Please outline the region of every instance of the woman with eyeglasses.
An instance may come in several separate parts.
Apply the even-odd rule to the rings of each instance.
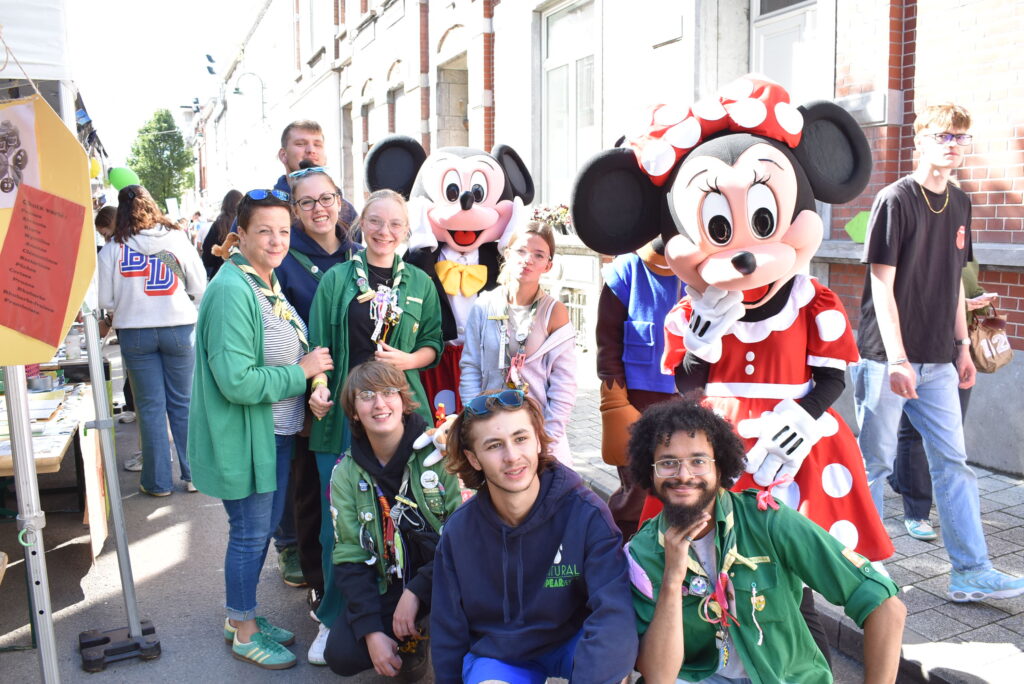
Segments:
[[[294,642],[294,634],[257,615],[256,588],[272,534],[280,522],[288,480],[295,435],[303,427],[306,380],[334,367],[327,349],[310,347],[306,325],[282,293],[274,272],[288,251],[291,221],[289,195],[278,190],[252,190],[241,199],[238,212],[238,229],[219,250],[227,261],[211,284],[200,310],[197,334],[197,361],[193,384],[194,394],[190,417],[189,448],[197,487],[204,493],[223,500],[230,528],[224,566],[227,614],[223,631],[235,657],[267,669],[283,669],[294,665],[296,658],[285,646]]]
[[[370,195],[354,229],[360,229],[366,246],[348,261],[332,269],[324,276],[315,294],[310,316],[311,342],[329,348],[335,361],[335,369],[313,377],[309,406],[315,418],[310,431],[310,448],[315,452],[321,482],[326,483],[339,456],[348,448],[350,435],[346,418],[337,400],[349,372],[362,363],[373,360],[385,363],[404,373],[419,413],[428,424],[432,418],[418,370],[434,366],[442,348],[440,306],[436,290],[430,278],[421,270],[402,261],[397,249],[409,236],[408,212],[402,196],[390,190],[378,190]],[[330,629],[341,609],[340,597],[330,581],[330,555],[334,540],[328,504],[324,496],[323,522],[320,539],[324,556],[325,593],[317,614],[324,626]]]
[[[170,495],[174,487],[167,426],[169,422],[178,459],[180,477],[188,491],[194,491],[187,449],[188,423],[194,361],[194,329],[197,318],[197,307],[206,289],[207,280],[199,255],[186,234],[164,215],[147,190],[140,185],[130,185],[120,190],[112,239],[98,254],[98,291],[100,308],[113,312],[112,325],[116,328],[123,362],[134,394],[142,453],[140,491],[146,495],[161,497]]]
[[[550,453],[561,462],[571,467],[572,459],[566,436],[566,426],[575,403],[576,386],[575,332],[569,320],[566,306],[543,291],[540,278],[551,269],[555,250],[554,232],[547,223],[532,221],[512,235],[505,250],[503,267],[499,276],[500,287],[479,295],[467,320],[465,346],[460,365],[461,374],[460,393],[463,404],[484,393],[506,387],[523,390],[543,407],[546,431],[551,438]]]
[[[462,503],[458,479],[446,470],[429,442],[417,449],[417,440],[427,427],[404,374],[390,364],[371,360],[351,370],[339,398],[352,430],[351,447],[332,472],[330,491],[336,541],[332,556],[335,582],[345,599],[345,612],[335,621],[327,639],[325,659],[334,672],[347,677],[372,668],[380,675],[395,676],[402,672],[408,681],[417,681],[427,664],[426,643],[419,629],[429,612],[434,552],[443,522]]]
[[[290,247],[280,266],[275,271],[285,296],[304,320],[308,321],[313,298],[323,276],[333,267],[346,261],[359,247],[347,237],[356,214],[324,167],[310,166],[284,176],[290,188],[293,217]],[[312,415],[307,412],[304,428],[296,439],[289,491],[282,525],[286,538],[275,537],[282,579],[291,586],[309,585],[308,603],[315,610],[324,591],[320,537],[323,492],[329,483],[320,481],[314,452],[310,450],[308,441]],[[310,662],[323,666],[323,639],[317,639],[307,655]]]

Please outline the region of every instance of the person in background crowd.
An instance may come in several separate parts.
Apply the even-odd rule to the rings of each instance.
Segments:
[[[202,260],[208,277],[211,281],[225,261],[214,253],[213,246],[223,244],[229,231],[236,218],[238,205],[242,198],[242,192],[232,189],[225,194],[222,200],[220,212],[212,224],[202,244]]]
[[[257,615],[256,588],[272,535],[282,514],[295,436],[303,425],[305,385],[309,378],[333,367],[328,349],[310,347],[305,324],[282,294],[274,272],[288,250],[291,218],[288,196],[275,190],[252,190],[243,197],[238,210],[239,230],[224,247],[229,260],[212,283],[199,314],[194,399],[190,418],[189,445],[197,485],[203,493],[221,499],[228,516],[229,534],[224,566],[227,616],[223,628],[224,639],[231,644],[234,657],[268,669],[282,669],[295,665],[295,655],[285,647],[294,642],[294,634]]]
[[[305,168],[316,167],[323,168],[327,163],[325,142],[321,126],[314,120],[297,120],[289,123],[282,131],[277,158],[284,167],[284,173],[277,179],[274,189],[291,194],[290,174]],[[308,585],[300,563],[299,536],[294,515],[294,487],[296,483],[290,482],[285,505],[285,511],[278,530],[274,533],[274,542],[278,555],[278,568],[286,585],[300,587]],[[339,221],[348,227],[356,218],[355,208],[343,198],[338,198]],[[306,595],[312,608],[316,601],[315,593]],[[295,304],[308,308],[307,300],[303,299]],[[325,495],[321,493],[321,499],[326,499]],[[302,315],[308,321],[308,316]]]
[[[641,638],[637,668],[647,681],[697,681],[717,684],[796,681],[831,682],[831,670],[802,618],[800,609],[804,581],[835,605],[844,606],[848,616],[864,629],[864,682],[895,682],[898,667],[906,609],[897,597],[898,587],[863,558],[808,519],[752,489],[737,494],[727,489],[744,471],[745,447],[728,422],[706,407],[678,398],[653,405],[633,424],[628,457],[634,480],[649,489],[664,504],[661,513],[646,522],[627,545],[634,606]]]
[[[576,386],[575,332],[569,320],[566,306],[543,291],[540,284],[541,277],[551,270],[555,251],[554,233],[548,224],[532,221],[512,235],[504,253],[505,261],[499,276],[500,287],[479,294],[467,319],[464,350],[460,364],[461,378],[459,390],[463,404],[484,392],[507,387],[521,389],[543,406],[546,431],[552,440],[552,455],[571,468],[572,458],[565,432],[575,402]]]
[[[930,522],[930,512],[933,501],[931,477],[921,435],[914,427],[905,412],[900,419],[898,432],[897,455],[893,465],[893,471],[888,480],[894,491],[902,497],[904,513],[904,525],[911,537],[924,541],[936,540],[938,536]],[[986,293],[978,283],[978,261],[972,260],[964,267],[961,277],[964,289],[968,330],[972,327],[979,310],[985,309],[994,304],[997,297],[996,293]],[[958,388],[961,419],[965,419],[972,388]]]
[[[429,425],[432,418],[418,371],[435,363],[441,351],[440,306],[436,289],[424,271],[402,261],[396,250],[408,237],[408,212],[403,196],[389,190],[379,190],[370,195],[354,228],[361,231],[365,241],[365,249],[354,254],[351,259],[329,271],[321,281],[314,298],[310,316],[311,342],[331,350],[336,369],[313,377],[309,406],[315,418],[310,433],[310,448],[315,452],[321,482],[326,483],[339,456],[348,449],[350,434],[344,414],[336,400],[351,369],[369,360],[381,361],[403,371],[420,414]],[[342,609],[340,594],[332,583],[325,581],[324,594],[316,616],[329,629]],[[325,579],[330,577],[334,537],[328,503],[324,497],[320,540],[323,550],[323,569]]]
[[[632,671],[636,657],[637,639],[628,586],[628,573],[620,534],[605,504],[583,484],[580,476],[551,457],[543,412],[538,402],[514,388],[470,399],[449,430],[445,465],[476,493],[447,520],[435,557],[431,614],[431,651],[437,684],[500,682],[543,682],[551,675],[589,684],[618,683]]]
[[[326,660],[334,672],[347,677],[372,668],[379,674],[392,677],[402,673],[408,681],[417,681],[427,665],[426,636],[420,628],[430,611],[433,559],[442,524],[462,502],[458,478],[445,470],[441,459],[428,466],[434,451],[432,442],[417,450],[413,444],[428,426],[418,413],[404,374],[389,364],[370,360],[350,371],[340,399],[353,433],[350,450],[333,470],[330,487],[336,541],[333,553],[334,579],[344,596],[346,611],[334,624],[327,641]]]
[[[915,142],[919,157],[915,172],[884,188],[875,199],[870,216],[863,260],[870,265],[865,278],[858,346],[862,360],[851,368],[860,445],[874,502],[880,516],[884,514],[883,492],[896,455],[898,424],[904,411],[923,437],[951,566],[948,596],[958,602],[1011,597],[1024,593],[1024,580],[993,569],[982,527],[977,477],[967,464],[957,387],[966,389],[974,385],[976,371],[970,355],[961,272],[972,258],[970,200],[949,178],[962,163],[971,141],[969,113],[962,107],[949,103],[928,107],[914,120]],[[948,363],[955,350],[956,364]]]
[[[160,210],[148,192],[140,185],[130,185],[120,190],[113,239],[99,252],[97,277],[100,308],[113,312],[113,324],[117,331],[122,358],[137,404],[142,453],[140,492],[154,496],[168,496],[173,488],[168,419],[178,459],[180,476],[188,491],[194,491],[187,450],[188,417],[194,359],[194,326],[197,319],[197,306],[206,288],[207,280],[198,254],[185,235]]]
[[[315,292],[323,276],[334,266],[345,261],[359,246],[352,243],[348,237],[351,226],[340,218],[341,192],[323,167],[308,167],[289,174],[293,217],[290,251],[276,271],[282,291],[304,320],[308,319]],[[322,526],[323,497],[330,482],[321,482],[314,453],[309,448],[310,414],[307,418],[303,431],[297,436],[290,480],[296,544],[278,549],[278,562],[284,581],[291,585],[309,584],[307,596],[313,618],[324,593],[323,557],[319,538]],[[326,643],[327,629],[321,625],[319,638],[315,639],[308,653],[309,663],[324,665],[323,649]]]

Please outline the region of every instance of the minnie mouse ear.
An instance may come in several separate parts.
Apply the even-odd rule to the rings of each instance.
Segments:
[[[575,231],[585,245],[602,254],[617,255],[634,251],[660,234],[664,195],[639,168],[634,151],[626,148],[616,148],[599,153],[584,164],[576,178],[570,204]]]
[[[848,112],[832,102],[817,101],[799,107],[804,119],[801,142],[793,151],[800,162],[811,184],[816,199],[833,204],[849,202],[863,192],[869,180],[872,167],[871,150],[864,132]]]
[[[408,199],[419,170],[427,156],[419,142],[407,136],[389,136],[376,143],[367,154],[365,162],[365,179],[367,187],[372,191],[386,188],[398,192]]]

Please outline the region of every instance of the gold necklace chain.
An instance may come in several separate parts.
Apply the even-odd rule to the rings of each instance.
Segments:
[[[944,202],[942,206],[939,210],[935,210],[931,205],[925,192],[923,185],[919,184],[922,196],[928,208],[932,213],[937,215],[943,213],[947,207],[949,202],[949,196],[950,196],[948,183],[947,182]]]

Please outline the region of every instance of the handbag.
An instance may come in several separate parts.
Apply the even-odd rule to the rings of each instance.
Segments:
[[[969,328],[970,350],[972,359],[978,372],[992,373],[1006,365],[1012,360],[1013,354],[1006,331],[1006,319],[1002,316],[992,306],[992,316],[975,316],[973,321]]]

